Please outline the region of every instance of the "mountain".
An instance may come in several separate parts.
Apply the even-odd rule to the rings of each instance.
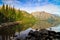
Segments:
[[[43,12],[33,12],[31,13],[37,20],[36,24],[31,28],[37,29],[35,28],[41,29],[50,27],[57,26],[55,25],[59,24],[59,20],[60,18],[52,14],[42,11]]]
[[[32,12],[32,15],[41,20],[45,20],[49,18],[52,18],[57,19],[57,17],[49,13],[43,11],[41,12]]]

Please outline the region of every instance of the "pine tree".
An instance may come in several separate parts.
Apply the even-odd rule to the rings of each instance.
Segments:
[[[3,3],[2,9],[4,10],[5,9],[5,5]]]
[[[6,11],[8,11],[8,5],[6,5]]]
[[[5,5],[3,3],[1,10],[2,13],[6,12],[5,11]]]

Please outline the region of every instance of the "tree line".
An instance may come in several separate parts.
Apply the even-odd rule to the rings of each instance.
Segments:
[[[7,28],[4,27],[1,31],[0,29],[0,35],[2,35],[3,39],[4,40],[5,40],[5,37],[7,38],[9,35],[9,37],[13,35],[14,35],[14,34],[16,31],[19,32],[33,26],[36,20],[35,19],[32,15],[25,11],[23,11],[19,10],[21,9],[17,10],[13,7],[8,6],[10,5],[5,5],[3,4],[0,10],[0,24],[8,22],[6,23],[11,22],[19,21],[20,23],[17,25],[15,25],[11,27],[10,26]],[[7,40],[9,39],[6,39]]]

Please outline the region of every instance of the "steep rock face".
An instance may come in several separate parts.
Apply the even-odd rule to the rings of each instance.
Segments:
[[[43,12],[32,12],[32,15],[41,20],[45,20],[49,18],[52,18],[57,19],[57,17],[52,15],[52,14],[42,11]]]
[[[55,16],[52,14],[42,11],[43,12],[32,12],[32,14],[37,20],[36,24],[31,28],[37,29],[35,28],[42,29],[47,28],[55,26],[60,22],[58,20],[60,19],[56,16]]]

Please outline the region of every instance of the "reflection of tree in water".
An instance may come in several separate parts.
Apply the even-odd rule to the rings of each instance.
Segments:
[[[34,28],[42,29],[52,27],[58,25],[59,23],[57,20],[52,17],[49,18],[45,20],[40,20],[40,18],[32,28],[33,28],[36,29]]]

